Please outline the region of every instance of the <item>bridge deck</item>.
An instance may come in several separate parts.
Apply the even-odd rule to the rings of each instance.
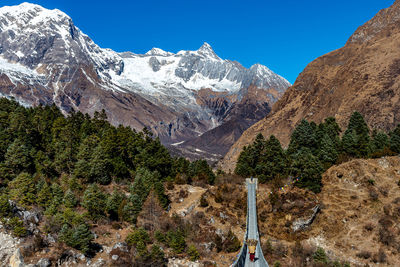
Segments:
[[[246,183],[248,192],[247,207],[247,224],[245,238],[244,243],[237,260],[235,262],[232,266],[245,267],[267,267],[269,266],[263,255],[259,235],[257,221],[256,196],[257,179],[255,178],[251,179],[246,179]],[[253,262],[250,261],[250,256],[247,250],[246,239],[253,239],[258,240],[255,257],[255,261]]]

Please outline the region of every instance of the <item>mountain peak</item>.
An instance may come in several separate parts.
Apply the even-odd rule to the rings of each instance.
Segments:
[[[47,9],[37,4],[35,4],[27,2],[20,3],[22,4],[11,6],[4,6],[0,8],[0,14],[8,14],[6,13],[13,15],[25,13],[29,13],[30,11],[37,12],[43,12],[47,14],[53,14],[68,17],[66,14],[58,9],[52,9],[54,10]]]
[[[215,53],[211,46],[206,42],[203,43],[203,44],[197,51],[199,54],[210,57],[217,59],[219,59],[219,58]]]
[[[173,53],[165,51],[159,48],[155,48],[155,47],[153,48],[146,53],[144,54],[148,55],[152,55],[167,56],[173,55]]]
[[[211,46],[206,42],[204,42],[202,46],[197,50],[200,51],[212,51],[213,53],[213,50]]]

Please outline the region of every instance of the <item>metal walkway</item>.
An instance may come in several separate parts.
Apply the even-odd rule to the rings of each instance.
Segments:
[[[244,238],[244,242],[242,247],[235,262],[230,266],[235,267],[267,267],[269,266],[263,255],[260,242],[261,241],[259,235],[257,221],[256,196],[257,182],[259,181],[255,178],[246,178],[247,191],[248,189],[247,207],[246,230]],[[247,239],[254,239],[258,240],[255,257],[255,261],[251,262],[250,260],[246,242]]]

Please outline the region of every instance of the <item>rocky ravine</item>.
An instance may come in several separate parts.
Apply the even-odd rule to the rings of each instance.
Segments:
[[[382,10],[372,19],[356,31],[349,39],[345,46],[321,57],[311,62],[299,76],[293,86],[289,88],[278,102],[274,105],[270,114],[264,119],[260,121],[244,132],[240,139],[234,144],[221,163],[221,167],[227,171],[234,170],[235,164],[242,147],[252,142],[257,134],[261,133],[267,136],[274,134],[284,145],[288,144],[290,135],[295,126],[303,119],[311,120],[318,123],[328,116],[334,116],[343,129],[353,111],[361,112],[371,128],[391,129],[400,122],[400,103],[399,99],[400,91],[400,52],[398,48],[400,44],[400,1],[396,1],[390,8]]]
[[[50,104],[54,103],[67,113],[73,109],[92,114],[96,111],[105,110],[111,122],[116,125],[120,124],[129,125],[138,130],[146,127],[152,130],[164,144],[175,144],[175,148],[182,150],[186,146],[183,142],[200,136],[204,133],[226,123],[238,123],[240,133],[269,112],[270,108],[290,85],[286,80],[258,63],[247,69],[236,61],[224,60],[217,56],[209,44],[205,43],[196,51],[180,51],[176,54],[154,48],[145,54],[135,54],[130,52],[118,53],[112,50],[101,48],[75,26],[71,18],[59,10],[49,10],[34,4],[24,3],[17,6],[7,6],[0,8],[0,96],[14,97],[20,102],[27,105]],[[220,135],[214,137],[225,139],[222,150],[225,151],[238,137],[237,130],[224,127],[234,139],[227,139]],[[250,97],[253,104],[245,111],[242,107]],[[199,142],[191,142],[190,145],[194,151]],[[258,98],[248,91],[257,92]],[[222,157],[221,152],[215,157]],[[212,153],[206,149],[205,153]]]

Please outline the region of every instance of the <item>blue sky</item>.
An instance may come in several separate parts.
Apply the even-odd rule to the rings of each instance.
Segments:
[[[145,53],[153,47],[158,47],[164,50],[174,52],[181,50],[196,50],[205,42],[209,43],[221,58],[235,60],[248,67],[256,63],[264,64],[293,83],[300,72],[314,59],[344,45],[346,41],[357,28],[371,18],[381,9],[390,6],[395,0],[338,0],[334,1],[316,0],[203,0],[199,1],[181,0],[104,1],[80,0],[36,0],[28,2],[39,4],[49,9],[58,8],[71,16],[77,26],[102,47],[110,48],[117,51],[131,51],[137,53]],[[1,0],[0,5],[14,5],[25,1]]]

